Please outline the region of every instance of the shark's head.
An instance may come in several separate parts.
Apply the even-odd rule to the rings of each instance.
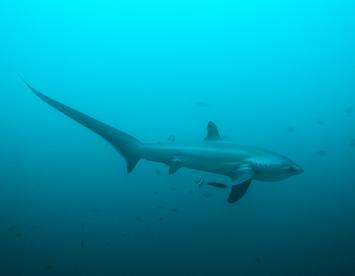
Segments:
[[[260,156],[252,161],[252,166],[255,173],[255,179],[266,181],[277,181],[282,180],[302,173],[305,171],[301,167],[291,160],[283,156],[276,154],[270,154],[260,157]]]

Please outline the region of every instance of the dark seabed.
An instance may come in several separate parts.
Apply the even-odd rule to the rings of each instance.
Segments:
[[[86,1],[2,0],[0,4],[0,185],[0,276],[85,275],[219,276],[254,275],[286,276],[355,275],[355,41],[355,2],[342,0],[334,1],[260,1],[134,0],[130,1],[92,0]],[[224,140],[268,149],[289,157],[304,169],[304,173],[279,182],[253,182],[245,196],[234,205],[227,202],[231,181],[227,177],[181,168],[173,175],[169,175],[167,166],[142,160],[131,174],[127,174],[125,160],[104,140],[39,100],[21,81],[19,74],[43,93],[124,131],[144,142],[180,143],[186,141],[203,141],[208,121],[216,122]]]

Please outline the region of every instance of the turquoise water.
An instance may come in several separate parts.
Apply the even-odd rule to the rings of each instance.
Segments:
[[[355,4],[350,1],[169,1],[24,1],[3,0],[0,4],[0,185],[0,275],[195,275],[354,275],[355,237],[355,175],[355,80],[354,75],[355,53]],[[206,185],[199,187],[198,180],[230,182],[223,177],[183,168],[171,177],[165,165],[141,161],[132,174],[127,175],[125,161],[107,142],[38,100],[19,79],[18,73],[45,94],[127,132],[146,142],[166,141],[173,134],[177,141],[199,141],[205,137],[206,125],[211,120],[217,124],[222,135],[239,143],[266,148],[286,155],[304,168],[304,174],[276,183],[254,182],[245,197],[233,206],[226,202],[226,192]]]

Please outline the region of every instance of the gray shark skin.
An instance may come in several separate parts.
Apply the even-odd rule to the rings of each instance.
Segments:
[[[76,110],[48,97],[32,87],[24,80],[23,80],[28,88],[43,101],[99,135],[111,144],[126,160],[128,173],[132,172],[134,168],[140,159],[167,164],[169,168],[169,174],[173,174],[181,168],[186,168],[213,173],[229,177],[233,183],[230,194],[228,198],[228,202],[233,203],[241,199],[247,191],[252,181],[252,180],[265,181],[279,181],[302,173],[303,169],[288,158],[276,153],[263,149],[247,146],[239,145],[222,139],[216,126],[213,122],[209,122],[207,128],[207,136],[203,141],[191,143],[181,143],[177,142],[171,143],[143,143],[134,137]]]

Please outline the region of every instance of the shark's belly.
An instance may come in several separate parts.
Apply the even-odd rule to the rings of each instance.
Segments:
[[[237,165],[231,162],[228,162],[228,160],[213,159],[205,158],[199,158],[189,157],[182,161],[183,167],[213,173],[224,175],[229,175]]]
[[[147,150],[144,157],[148,160],[151,161],[164,163],[168,165],[174,165],[183,168],[188,168],[208,172],[224,175],[229,175],[238,165],[238,161],[235,155],[232,155],[219,152],[215,152],[199,150],[192,150],[170,149],[158,147],[156,148],[151,148]],[[240,159],[244,158],[240,155]]]
[[[215,160],[211,160],[200,158],[190,158],[185,156],[183,157],[177,157],[171,156],[171,158],[147,158],[148,161],[158,162],[163,163],[169,166],[170,165],[175,162],[179,167],[183,168],[187,168],[197,170],[214,173],[218,174],[227,175],[235,168],[235,165],[227,164],[224,162],[216,162]]]

